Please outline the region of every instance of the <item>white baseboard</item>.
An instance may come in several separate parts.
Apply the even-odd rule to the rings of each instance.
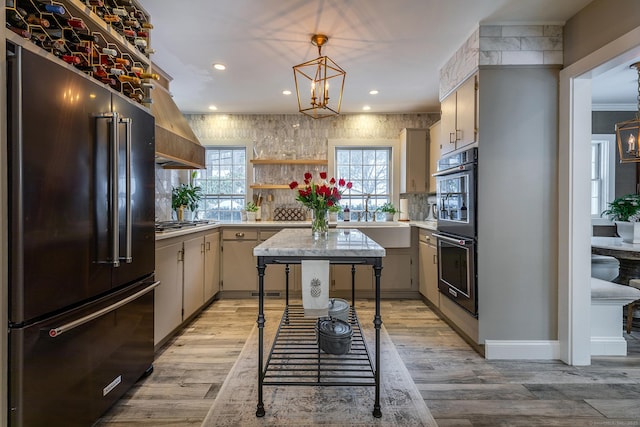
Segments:
[[[518,341],[496,340],[485,340],[485,358],[491,360],[503,359],[512,360],[555,360],[560,359],[560,348],[559,341],[545,340]]]
[[[627,341],[622,337],[591,337],[591,356],[627,356]]]

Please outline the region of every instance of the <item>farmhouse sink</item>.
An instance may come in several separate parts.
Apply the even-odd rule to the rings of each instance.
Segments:
[[[359,230],[385,248],[403,248],[410,247],[411,239],[411,227],[406,223],[390,221],[363,222],[361,221],[352,221],[348,222],[338,222],[336,228],[354,228]]]

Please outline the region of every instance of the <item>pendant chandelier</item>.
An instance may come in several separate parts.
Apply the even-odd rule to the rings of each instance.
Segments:
[[[636,68],[638,72],[638,91],[637,95],[638,111],[634,119],[619,123],[616,124],[617,141],[620,158],[620,163],[633,162],[640,162],[640,151],[638,143],[640,136],[640,61],[631,65],[630,68]]]
[[[328,36],[320,34],[312,36],[311,43],[318,48],[318,58],[306,62],[293,67],[299,111],[315,119],[339,115],[340,111],[346,72],[327,56],[322,56],[321,47],[328,42]]]

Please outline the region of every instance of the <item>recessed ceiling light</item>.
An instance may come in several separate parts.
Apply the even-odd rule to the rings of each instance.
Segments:
[[[218,63],[214,63],[213,66],[213,68],[217,70],[221,70],[221,71],[226,69],[226,66],[224,64]]]
[[[282,93],[284,95],[291,95],[292,92],[289,90],[283,90]]]
[[[375,95],[379,93],[378,90],[372,90],[368,93],[371,95]]]
[[[368,111],[371,110],[371,107],[367,105],[366,104],[363,108],[364,111]]]
[[[213,111],[217,110],[217,107],[214,105],[210,105],[208,108],[208,109]]]

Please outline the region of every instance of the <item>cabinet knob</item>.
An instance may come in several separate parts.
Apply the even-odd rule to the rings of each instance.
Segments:
[[[455,136],[456,134],[455,138],[457,142],[458,141],[462,139],[462,130],[456,129]]]
[[[454,142],[455,144],[455,134],[454,132],[450,132],[449,134],[450,138],[449,142],[453,144]]]
[[[245,233],[243,232],[239,232],[235,233],[235,235],[236,237],[241,238],[245,236]]]

